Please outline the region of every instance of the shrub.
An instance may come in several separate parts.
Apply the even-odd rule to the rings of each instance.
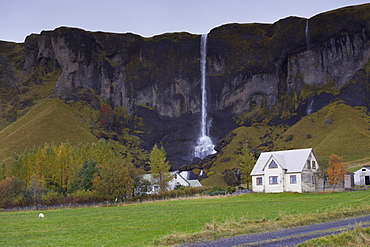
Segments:
[[[96,201],[100,199],[97,196],[95,191],[85,190],[79,190],[72,194],[71,195],[71,201],[77,203],[81,204],[84,203],[91,203]]]
[[[22,193],[25,187],[25,182],[16,177],[10,177],[12,178],[7,178],[4,180],[0,182],[0,207],[5,207],[3,208],[14,206],[20,206],[24,204],[25,202],[25,198]]]
[[[63,194],[54,191],[50,191],[41,196],[42,204],[47,205],[54,205],[62,203],[64,201],[64,197]]]

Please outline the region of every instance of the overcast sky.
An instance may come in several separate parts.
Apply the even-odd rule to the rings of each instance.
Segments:
[[[149,37],[168,32],[178,32],[185,31],[195,34],[207,33],[213,28],[228,23],[251,23],[255,22],[264,23],[272,23],[280,19],[290,16],[296,16],[308,18],[320,13],[346,6],[362,4],[370,1],[348,0],[217,0],[0,0],[0,40],[20,42],[24,41],[26,36],[32,33],[39,33],[43,30],[52,30],[61,26],[76,27],[91,31],[102,31],[120,33],[131,32],[145,37]]]

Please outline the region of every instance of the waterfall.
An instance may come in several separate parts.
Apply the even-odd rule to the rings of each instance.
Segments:
[[[309,21],[307,18],[306,23],[305,31],[306,45],[306,49],[308,50],[310,49],[310,45],[309,30]]]
[[[208,136],[209,132],[210,122],[207,123],[207,105],[206,82],[206,67],[207,45],[207,34],[203,34],[201,37],[200,52],[200,60],[201,82],[201,112],[200,131],[200,135],[194,148],[193,157],[197,157],[202,159],[208,155],[215,153],[214,146],[210,137]]]
[[[307,19],[306,22],[305,32],[306,44],[306,49],[308,50],[310,49],[310,45],[309,28],[309,19]],[[311,114],[313,110],[313,106],[314,100],[312,95],[309,99],[309,103],[306,109],[306,114],[307,116]],[[309,86],[310,90],[312,89],[311,86]]]
[[[311,100],[306,110],[306,115],[308,116],[312,113],[313,109],[312,106],[313,108],[314,99],[311,99]]]

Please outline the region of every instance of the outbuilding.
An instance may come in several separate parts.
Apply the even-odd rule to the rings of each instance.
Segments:
[[[365,166],[360,169],[354,172],[354,184],[360,186],[366,186],[370,185],[370,168],[369,166]]]

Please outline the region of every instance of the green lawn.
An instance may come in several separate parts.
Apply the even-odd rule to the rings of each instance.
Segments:
[[[111,207],[83,208],[42,211],[46,217],[42,219],[38,218],[39,211],[5,212],[0,213],[0,246],[137,246],[144,246],[153,245],[155,240],[175,232],[185,232],[189,233],[202,230],[206,223],[210,223],[214,220],[221,222],[229,218],[237,219],[243,217],[250,219],[274,219],[283,214],[294,214],[331,211],[337,208],[357,206],[369,202],[370,191],[318,194],[295,194],[291,193],[273,194],[248,194],[241,196],[218,198],[210,198],[170,201]]]

